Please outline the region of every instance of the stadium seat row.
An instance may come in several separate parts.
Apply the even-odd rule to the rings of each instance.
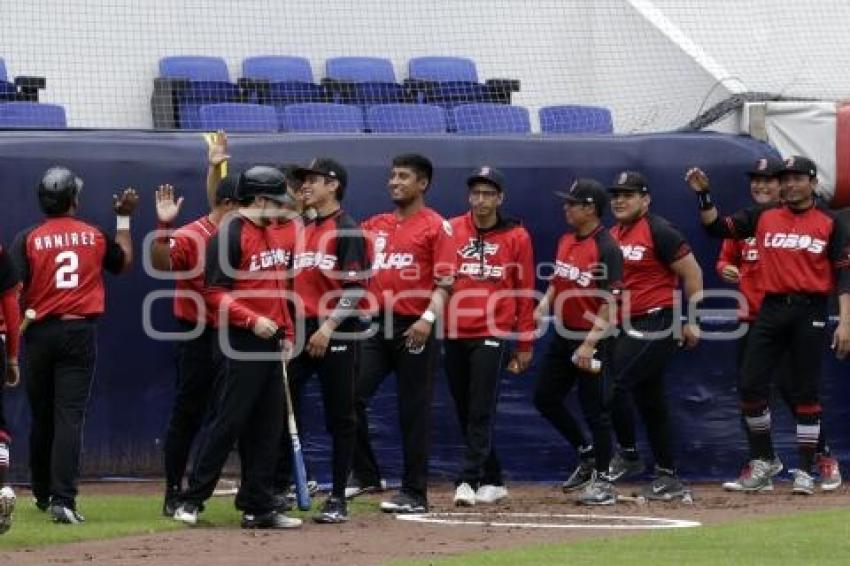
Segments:
[[[342,103],[363,106],[391,103],[421,103],[438,105],[448,108],[461,103],[491,103],[510,104],[512,93],[520,90],[519,81],[512,79],[489,79],[480,83],[476,65],[471,59],[458,57],[420,57],[409,60],[407,78],[399,83],[390,59],[375,57],[339,57],[328,59],[325,65],[326,76],[317,84],[310,63],[306,58],[289,56],[263,56],[246,58],[242,64],[242,76],[234,83],[224,60],[219,57],[195,56],[173,56],[162,58],[159,63],[160,76],[155,80],[152,101],[154,127],[192,129],[200,127],[198,109],[205,104],[247,102],[281,107],[302,103]]]
[[[244,103],[224,103],[200,106],[199,111],[199,126],[205,130],[222,129],[235,132],[266,131],[355,133],[366,131],[376,133],[443,133],[451,131],[463,134],[526,134],[531,132],[528,110],[524,107],[490,103],[459,104],[448,110],[440,106],[428,104],[406,104],[402,103],[369,105],[364,111],[359,105],[331,103],[302,103],[276,107],[267,105]],[[539,113],[543,133],[613,133],[611,114],[606,108],[580,106],[543,107]]]

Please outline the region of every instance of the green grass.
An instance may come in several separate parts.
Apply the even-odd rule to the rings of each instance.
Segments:
[[[80,501],[80,511],[86,518],[86,523],[79,525],[60,525],[52,523],[48,515],[37,510],[29,498],[19,493],[12,529],[0,537],[0,550],[30,547],[97,539],[103,539],[203,527],[238,527],[242,514],[233,508],[233,497],[212,498],[201,515],[198,527],[188,527],[161,515],[161,498],[151,495],[134,495],[130,496],[110,495],[84,496]],[[357,501],[349,504],[350,513],[378,512],[377,503]],[[311,512],[291,512],[292,516],[308,518]],[[322,501],[314,501],[314,507]]]
[[[443,566],[460,565],[466,566],[523,565],[599,565],[624,564],[628,566],[650,565],[659,566],[670,564],[693,566],[780,564],[842,564],[850,559],[850,511],[843,509],[802,513],[786,516],[677,530],[652,531],[644,534],[602,538],[569,543],[547,544],[501,551],[466,554],[443,560],[410,561],[393,563],[398,565],[431,564]]]

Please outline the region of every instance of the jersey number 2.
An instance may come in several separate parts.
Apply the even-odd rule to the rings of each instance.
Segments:
[[[79,284],[79,275],[77,271],[79,267],[79,259],[77,253],[73,251],[65,251],[58,254],[55,259],[55,262],[60,265],[55,274],[56,284],[56,288],[61,289],[77,288]]]

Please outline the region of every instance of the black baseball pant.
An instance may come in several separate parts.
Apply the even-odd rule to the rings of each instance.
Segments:
[[[397,379],[397,403],[401,430],[404,465],[401,488],[403,492],[423,499],[427,497],[428,462],[433,373],[436,350],[436,343],[432,334],[421,351],[408,350],[404,333],[419,317],[397,317],[392,318],[392,328],[387,329],[383,320],[379,321],[377,334],[361,342],[359,368],[355,386],[355,407],[357,415],[357,439],[352,468],[353,475],[362,485],[377,485],[380,480],[380,471],[369,438],[367,406],[382,382],[393,371]]]
[[[288,368],[293,403],[300,403],[302,390],[311,376],[317,375],[320,382],[326,429],[332,438],[332,476],[333,482],[332,495],[343,499],[355,445],[356,421],[354,406],[355,385],[355,372],[357,360],[357,343],[352,340],[339,340],[332,337],[323,358],[312,358],[305,350],[292,360]],[[288,433],[285,426],[281,443],[278,474],[283,467],[287,472],[291,469],[291,445]],[[321,327],[318,318],[305,319],[305,335],[307,340]],[[354,327],[346,322],[339,327],[339,332],[354,332]],[[297,416],[302,407],[293,406]]]
[[[201,335],[193,339],[176,343],[177,382],[173,407],[164,442],[164,462],[167,496],[177,497],[182,489],[182,483],[193,444],[211,408],[218,373],[221,367],[221,351],[214,346],[217,339],[217,330],[206,326]],[[190,331],[197,325],[178,319],[179,329],[184,332]]]
[[[605,403],[608,395],[606,374],[608,370],[607,353],[607,342],[603,340],[597,346],[597,358],[603,362],[603,370],[597,373],[587,372],[575,366],[571,359],[575,350],[582,344],[582,340],[568,339],[558,334],[553,337],[545,354],[534,393],[534,404],[542,416],[585,458],[594,457],[597,472],[607,473],[612,451],[611,430],[611,417]],[[564,405],[564,400],[576,384],[579,404],[592,437],[592,452],[587,442],[582,427]]]
[[[281,357],[278,340],[262,340],[247,330],[231,327],[227,331],[230,344],[237,352],[247,352],[275,356],[273,360],[243,360],[224,357],[221,383],[214,415],[208,432],[199,447],[197,459],[191,474],[188,487],[180,499],[198,506],[211,496],[233,446],[238,440],[242,467],[242,481],[235,502],[237,508],[247,513],[262,514],[275,509],[273,477],[277,460],[283,421],[286,413],[282,377]]]
[[[32,413],[30,437],[30,465],[33,495],[40,501],[51,501],[75,509],[80,466],[80,454],[86,410],[93,380],[96,357],[96,326],[94,320],[84,319],[63,320],[56,317],[30,324],[24,335],[26,372],[26,390]]]
[[[791,377],[791,389],[794,400],[801,469],[808,471],[812,467],[820,433],[821,408],[819,401],[819,390],[822,362],[822,351],[826,340],[827,296],[816,294],[767,294],[764,299],[756,321],[750,332],[741,370],[740,390],[743,413],[750,432],[752,457],[762,459],[773,458],[771,439],[771,419],[768,403],[774,370],[784,353],[788,353],[788,367]]]
[[[668,363],[677,350],[677,342],[672,330],[674,322],[671,308],[660,308],[643,315],[631,318],[629,322],[630,328],[621,328],[612,345],[611,361],[612,391],[611,405],[613,426],[618,443],[623,449],[632,450],[636,447],[635,405],[642,418],[656,465],[666,470],[675,470],[667,402],[665,393],[664,374]]]
[[[454,339],[444,341],[445,367],[450,392],[454,401],[459,422],[465,443],[463,462],[457,484],[468,483],[475,490],[481,485],[503,485],[501,466],[493,446],[492,435],[499,393],[499,386],[507,348],[504,340],[492,337],[484,338]]]

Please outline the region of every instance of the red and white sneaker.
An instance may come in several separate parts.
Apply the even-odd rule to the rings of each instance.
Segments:
[[[839,465],[835,458],[821,454],[817,457],[816,465],[819,472],[821,491],[833,491],[839,488],[842,483],[842,478]]]

